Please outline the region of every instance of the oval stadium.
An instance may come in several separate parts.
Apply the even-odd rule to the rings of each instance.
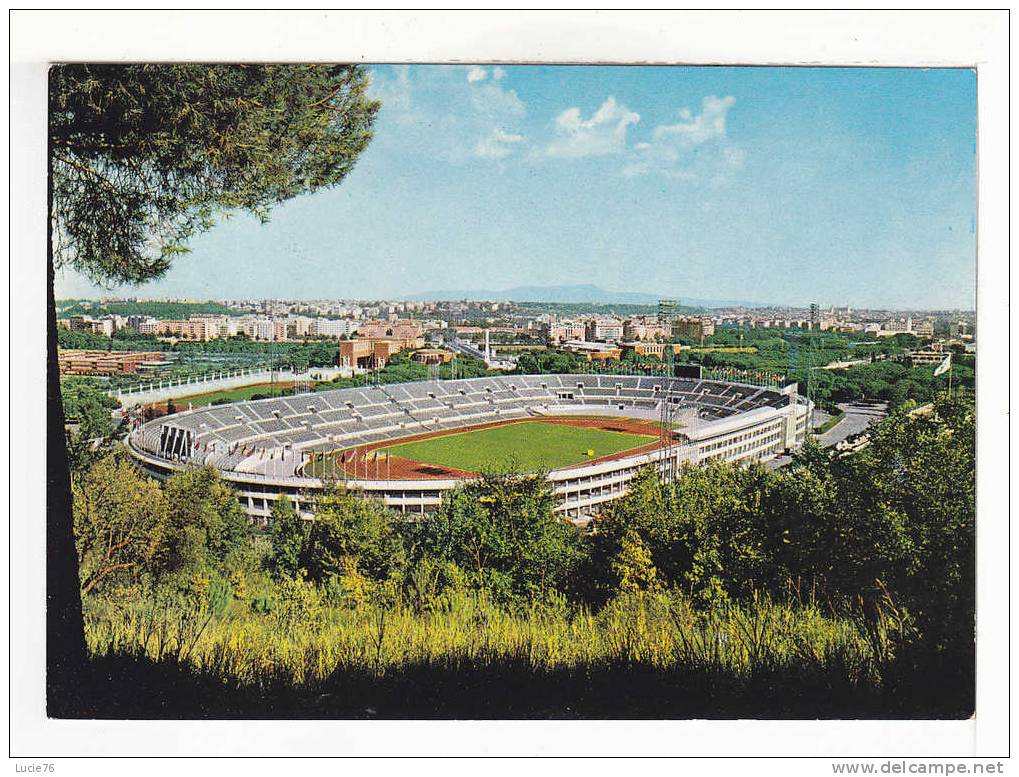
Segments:
[[[583,520],[626,492],[629,480],[647,464],[664,469],[716,459],[746,463],[771,459],[803,444],[809,412],[807,400],[797,394],[795,384],[777,390],[730,382],[678,378],[581,374],[515,375],[359,387],[240,402],[185,411],[138,426],[127,436],[128,449],[150,475],[160,478],[192,465],[213,465],[237,491],[240,502],[255,523],[267,523],[276,499],[283,493],[293,499],[302,514],[309,515],[317,492],[340,482],[403,513],[422,513],[437,509],[445,492],[485,471],[544,472],[552,483],[563,516],[572,520]]]

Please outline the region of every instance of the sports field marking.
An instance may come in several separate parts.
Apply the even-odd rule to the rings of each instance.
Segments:
[[[654,435],[644,435],[540,421],[527,421],[478,430],[468,430],[406,443],[390,445],[380,449],[398,457],[433,465],[472,472],[494,469],[512,469],[527,471],[560,468],[611,455],[647,444],[655,439]]]

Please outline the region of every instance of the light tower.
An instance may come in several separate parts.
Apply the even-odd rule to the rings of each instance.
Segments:
[[[662,484],[670,484],[674,482],[676,473],[676,464],[675,459],[677,448],[674,432],[674,428],[679,409],[679,402],[674,400],[672,376],[666,377],[665,390],[661,399],[659,440],[662,462],[664,466],[659,470]]]
[[[801,330],[794,333],[791,329],[787,337],[788,349],[788,373],[791,377],[798,371],[802,372],[804,384],[802,394],[806,399],[808,406],[808,415],[804,438],[808,438],[812,435],[813,423],[813,410],[811,406],[813,394],[812,373],[814,366],[814,338],[809,335],[804,335]]]
[[[675,299],[669,299],[665,298],[658,301],[658,319],[659,323],[665,323],[672,320],[677,315],[679,306],[679,301]]]

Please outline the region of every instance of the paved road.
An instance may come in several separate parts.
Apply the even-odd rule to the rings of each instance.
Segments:
[[[833,446],[846,438],[864,431],[872,424],[884,418],[887,414],[887,404],[864,405],[855,403],[841,403],[837,406],[846,414],[843,420],[823,434],[817,437],[818,443],[823,447]]]
[[[832,415],[818,408],[815,408],[812,419],[814,428],[821,426],[830,419]]]
[[[837,406],[845,413],[845,417],[829,431],[814,438],[823,447],[830,447],[853,435],[866,430],[872,423],[876,423],[887,415],[887,403],[882,403],[874,406],[851,403],[841,403]],[[771,459],[765,464],[769,470],[776,470],[786,466],[792,461],[792,456],[782,455]],[[824,422],[829,416],[823,411],[817,410],[814,414],[815,426]]]

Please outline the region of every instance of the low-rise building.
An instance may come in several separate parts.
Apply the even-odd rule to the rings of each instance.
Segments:
[[[623,326],[623,339],[630,341],[636,341],[666,339],[672,336],[672,329],[669,323],[660,321],[655,317],[647,316],[627,319]]]
[[[66,349],[58,351],[59,372],[63,375],[110,375],[133,374],[146,366],[153,367],[166,364],[164,352],[132,351],[111,351]]]
[[[375,320],[362,323],[358,328],[359,335],[370,338],[386,338],[411,339],[421,337],[424,333],[424,327],[420,321],[410,320],[385,321]]]
[[[660,359],[664,359],[667,350],[672,351],[679,347],[666,343],[650,341],[632,341],[620,343],[624,354],[631,352],[643,357],[648,357]]]
[[[623,339],[623,324],[619,319],[611,318],[595,318],[587,321],[585,328],[585,336],[587,341],[600,342],[614,342]]]
[[[218,327],[215,322],[205,319],[162,321],[157,322],[154,333],[162,337],[202,341],[208,341],[218,336]],[[145,331],[139,327],[140,332]]]
[[[949,324],[949,333],[951,337],[960,338],[972,333],[968,322],[961,320]]]
[[[559,345],[564,342],[572,340],[583,340],[586,335],[586,329],[584,323],[572,321],[554,321],[541,324],[541,331],[544,338],[549,345]]]
[[[151,316],[145,315],[132,315],[127,317],[127,327],[140,332],[143,324],[159,323],[157,319]]]
[[[623,349],[608,343],[585,341],[571,341],[563,344],[563,350],[585,357],[588,361],[618,361],[622,358]]]
[[[675,319],[672,323],[672,336],[688,339],[699,340],[711,336],[715,333],[715,324],[713,320],[709,318],[695,317],[684,317]]]
[[[303,316],[288,316],[285,320],[287,339],[293,338],[297,339],[310,336],[312,332],[312,328],[316,320],[312,318]]]
[[[285,323],[281,321],[281,325],[278,329],[276,320],[271,318],[261,317],[257,318],[243,318],[239,320],[237,326],[238,334],[243,334],[251,340],[271,342],[278,339],[277,334],[282,330],[285,336]]]
[[[927,348],[911,351],[908,355],[910,360],[913,365],[933,364],[940,364],[949,353],[943,349],[941,343],[935,343]]]
[[[390,358],[395,354],[405,350],[415,350],[423,348],[425,344],[423,337],[409,338],[383,337],[377,338],[359,336],[350,340],[340,341],[337,362],[340,367],[379,368],[384,367]]]
[[[82,331],[104,336],[111,337],[114,331],[114,322],[109,319],[95,319],[90,316],[72,316],[68,321],[68,328],[72,331]]]
[[[346,318],[338,319],[332,319],[320,318],[314,320],[310,327],[310,334],[317,337],[339,338],[340,337],[351,337],[360,330],[360,323],[355,320]]]
[[[411,360],[428,365],[443,364],[449,363],[454,357],[453,353],[444,349],[436,348],[426,348],[415,351],[411,355]]]

